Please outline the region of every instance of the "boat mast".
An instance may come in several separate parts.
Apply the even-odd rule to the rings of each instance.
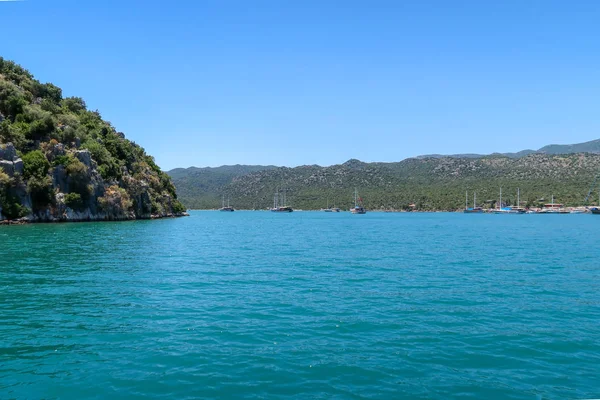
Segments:
[[[224,208],[224,195],[222,195],[222,208]]]
[[[473,207],[475,210],[476,206],[476,192],[474,192],[474,198]]]
[[[520,207],[520,190],[521,189],[517,188],[517,207]]]
[[[357,190],[355,187],[354,202],[354,206],[356,209],[357,205]]]
[[[502,207],[502,189],[500,186],[500,197],[499,201],[500,199],[499,209],[503,208]]]
[[[465,210],[469,209],[468,208],[468,189],[465,193]]]

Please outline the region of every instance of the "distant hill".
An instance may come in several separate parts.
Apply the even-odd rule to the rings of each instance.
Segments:
[[[585,152],[589,153],[600,154],[600,139],[595,140],[577,144],[565,145],[558,145],[554,144],[545,146],[538,150],[539,153],[552,154],[564,154]]]
[[[518,158],[526,156],[530,154],[538,153],[541,154],[560,154],[587,153],[600,154],[600,139],[590,141],[576,144],[564,145],[551,144],[543,147],[537,150],[529,150],[531,149],[524,150],[514,153],[494,153],[490,155],[498,155],[513,158]],[[487,155],[477,154],[458,154],[450,155],[431,154],[419,156],[416,158],[441,158],[445,157],[460,158],[479,158],[484,157]]]
[[[178,197],[187,207],[200,209],[207,208],[213,208],[221,204],[221,198],[224,193],[223,188],[232,182],[234,178],[246,175],[258,171],[278,168],[274,166],[234,165],[227,165],[213,168],[209,167],[201,168],[194,167],[186,168],[177,168],[167,172],[177,188]]]
[[[510,203],[515,203],[517,187],[521,189],[521,199],[530,206],[549,200],[554,194],[555,200],[570,205],[582,204],[592,182],[600,169],[600,155],[587,153],[557,155],[534,153],[516,158],[500,155],[493,155],[477,158],[471,157],[413,158],[393,163],[366,163],[353,159],[342,164],[326,167],[312,165],[292,168],[253,166],[254,171],[243,175],[243,165],[235,177],[230,174],[219,183],[209,179],[215,171],[203,169],[203,174],[176,178],[178,170],[172,176],[182,201],[191,208],[218,208],[221,195],[230,196],[233,207],[249,209],[264,209],[272,204],[274,193],[280,189],[286,189],[288,201],[293,207],[304,209],[317,209],[332,205],[347,209],[352,205],[353,189],[357,188],[368,209],[407,209],[412,202],[421,210],[450,210],[464,207],[465,190],[469,191],[470,203],[473,190],[477,192],[480,205],[494,205],[498,197],[499,188],[503,187],[503,201]],[[195,186],[195,193],[204,193],[196,197],[190,194],[190,182]]]

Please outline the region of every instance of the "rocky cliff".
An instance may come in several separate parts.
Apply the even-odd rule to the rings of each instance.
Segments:
[[[14,63],[0,58],[0,221],[13,220],[35,222],[115,220],[141,219],[183,215],[186,210],[179,201],[170,179],[138,145],[128,140],[109,123],[103,120],[97,111],[89,111],[81,98],[63,98],[61,89],[51,84],[40,84],[30,73]]]

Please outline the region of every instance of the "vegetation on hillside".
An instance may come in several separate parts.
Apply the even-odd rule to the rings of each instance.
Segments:
[[[62,205],[74,210],[89,210],[89,214],[101,214],[103,207],[111,207],[112,213],[107,215],[142,218],[154,214],[160,215],[183,212],[184,208],[177,199],[175,189],[168,175],[161,171],[151,156],[147,155],[142,147],[128,140],[108,122],[103,120],[99,112],[88,109],[84,100],[78,97],[64,97],[60,88],[50,83],[39,83],[28,71],[16,64],[0,57],[0,149],[8,159],[0,160],[0,207],[3,217],[11,219],[31,214],[34,219],[48,213],[56,214]],[[118,193],[120,201],[112,201],[114,193]],[[6,156],[12,152],[14,147],[17,156]]]
[[[334,205],[346,209],[352,206],[354,188],[358,189],[366,207],[370,209],[409,209],[412,203],[420,210],[453,210],[463,208],[465,203],[465,191],[469,191],[469,207],[473,204],[473,191],[477,192],[478,205],[493,207],[498,202],[500,186],[503,191],[503,203],[516,204],[517,192],[519,187],[523,205],[534,206],[550,201],[553,195],[556,201],[571,205],[582,205],[596,174],[600,171],[600,155],[583,153],[579,154],[549,155],[538,153],[519,158],[496,156],[473,158],[414,158],[395,163],[364,163],[357,160],[351,160],[343,164],[328,167],[308,166],[262,170],[231,178],[230,182],[215,188],[208,195],[185,199],[186,205],[192,208],[215,208],[219,206],[221,194],[231,198],[232,205],[238,208],[253,209],[262,209],[272,205],[274,192],[281,189],[286,189],[288,201],[292,206],[303,209],[318,209]],[[179,191],[190,191],[189,185],[204,185],[202,174],[185,179],[174,179]],[[592,198],[590,204],[598,204],[597,192]]]
[[[233,179],[242,176],[255,172],[263,170],[275,169],[277,167],[271,166],[233,165],[213,168],[197,168],[195,167],[174,169],[168,172],[177,188],[177,192],[180,200],[188,207],[199,209],[208,209],[213,208],[222,204],[223,187],[231,183]]]

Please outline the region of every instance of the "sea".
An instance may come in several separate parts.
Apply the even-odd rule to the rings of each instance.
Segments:
[[[600,215],[501,215],[449,213],[369,213],[362,215],[302,211],[290,213],[192,211],[190,217],[148,221],[45,224],[0,227],[0,399],[579,399],[600,398]]]

